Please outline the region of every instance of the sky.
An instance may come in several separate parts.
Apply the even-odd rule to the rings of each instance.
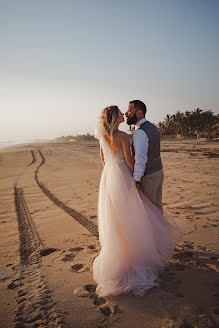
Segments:
[[[109,105],[117,105],[124,113],[130,100],[137,99],[144,101],[147,107],[147,119],[156,124],[168,114],[172,114],[179,110],[184,111],[199,108],[206,110],[210,109],[219,114],[219,98],[218,94],[219,78],[219,0],[213,0],[61,0],[0,0],[0,142],[11,140],[48,139],[65,135],[74,135],[82,133],[93,133],[94,127],[103,108]],[[128,130],[124,122],[121,127],[124,131]]]

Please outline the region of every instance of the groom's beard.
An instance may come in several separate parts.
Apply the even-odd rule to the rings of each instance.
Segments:
[[[136,113],[131,117],[127,117],[127,121],[126,121],[128,125],[136,124],[137,120],[137,118]]]

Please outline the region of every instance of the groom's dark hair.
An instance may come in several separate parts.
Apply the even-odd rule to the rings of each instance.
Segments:
[[[135,105],[133,106],[137,109],[141,110],[144,116],[145,116],[145,115],[147,111],[146,105],[141,101],[139,100],[133,100],[128,102]]]

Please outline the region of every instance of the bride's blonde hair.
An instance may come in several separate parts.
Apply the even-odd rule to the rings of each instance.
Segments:
[[[104,130],[104,137],[105,139],[108,143],[113,151],[114,152],[116,152],[117,151],[115,146],[114,135],[115,133],[118,129],[118,124],[117,119],[119,114],[119,110],[118,106],[113,105],[105,108],[104,108],[101,116],[101,120]]]

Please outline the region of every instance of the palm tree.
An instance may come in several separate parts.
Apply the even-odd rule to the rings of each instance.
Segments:
[[[167,135],[170,137],[174,137],[179,132],[182,136],[187,135],[191,135],[196,134],[197,136],[201,133],[205,134],[206,136],[210,135],[214,128],[215,124],[219,123],[219,115],[215,116],[212,110],[203,111],[202,109],[198,108],[191,111],[186,110],[183,114],[179,109],[174,115],[167,114],[163,122],[158,122],[158,128],[162,136]]]
[[[189,111],[185,111],[184,118],[185,134],[187,134],[187,135],[192,133],[191,128],[191,112]]]
[[[175,115],[175,116],[176,132],[182,135],[183,137],[184,131],[184,114],[179,111],[177,111]]]
[[[161,136],[162,138],[165,134],[165,124],[162,122],[158,122],[157,126]]]
[[[166,134],[170,136],[172,131],[171,124],[171,115],[169,114],[167,114],[164,120],[165,128],[165,134]]]
[[[213,127],[217,121],[217,119],[214,115],[212,110],[207,110],[201,114],[202,118],[202,122],[201,127],[202,130],[205,134],[207,136],[210,134],[213,128]]]

